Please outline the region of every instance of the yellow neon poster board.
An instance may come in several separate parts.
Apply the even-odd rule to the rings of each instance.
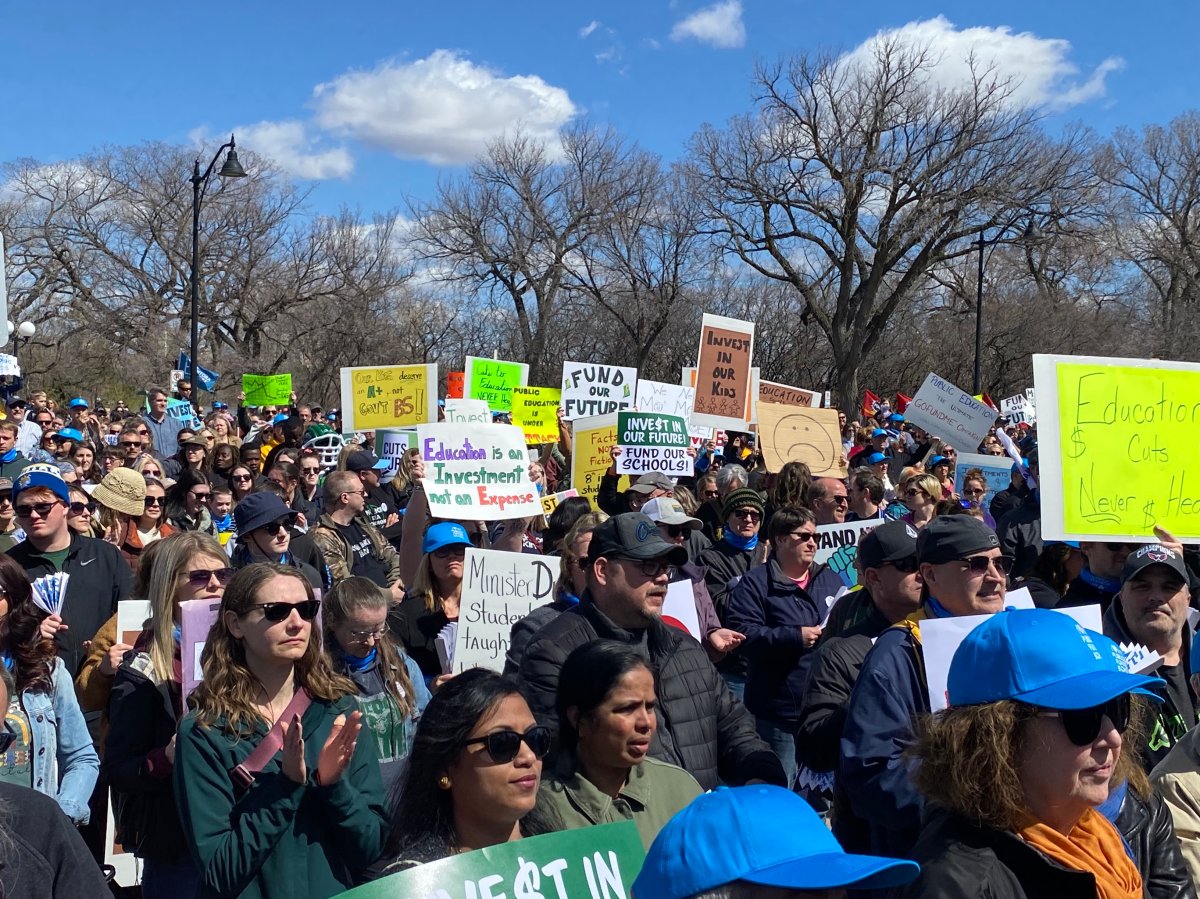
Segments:
[[[369,366],[340,369],[342,428],[343,432],[368,431],[437,422],[437,394],[438,380],[436,363],[412,365]]]

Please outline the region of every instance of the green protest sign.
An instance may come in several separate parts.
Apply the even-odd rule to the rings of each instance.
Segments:
[[[658,472],[674,477],[690,476],[693,472],[693,458],[689,452],[690,442],[687,420],[683,417],[658,413],[618,412],[617,444],[621,452],[617,459],[617,473],[635,475]]]
[[[464,369],[464,378],[466,386],[466,398],[486,401],[493,412],[510,412],[512,408],[512,387],[526,386],[529,368],[528,364],[467,356]]]
[[[244,374],[242,378],[242,391],[245,395],[245,406],[256,407],[274,405],[289,405],[292,391],[292,374],[286,374],[266,375]]]
[[[627,899],[645,856],[635,823],[625,822],[575,829],[510,842],[433,862],[377,880],[339,895],[341,899],[491,899],[526,897],[542,899]]]

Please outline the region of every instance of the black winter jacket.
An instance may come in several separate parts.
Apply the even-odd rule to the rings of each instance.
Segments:
[[[1169,808],[1157,793],[1152,793],[1147,801],[1125,787],[1123,801],[1115,823],[1130,848],[1142,877],[1146,896],[1150,899],[1196,899],[1196,893],[1188,867],[1183,858],[1175,832]]]
[[[630,631],[616,626],[586,594],[577,607],[563,612],[540,631],[528,645],[520,667],[520,675],[530,707],[540,723],[557,730],[555,703],[561,666],[574,648],[597,639],[609,639],[641,646],[654,672],[658,695],[658,727],[649,755],[688,770],[706,790],[716,787],[719,778],[733,785],[757,778],[773,784],[787,785],[781,762],[757,735],[753,718],[729,690],[698,642],[686,633],[657,621],[644,631]]]
[[[725,624],[730,590],[750,569],[753,551],[738,549],[721,539],[702,552],[695,561],[706,568],[705,582],[719,618]]]

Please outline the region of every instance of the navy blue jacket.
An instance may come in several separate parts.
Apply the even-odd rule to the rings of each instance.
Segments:
[[[930,712],[924,663],[918,638],[904,623],[885,630],[867,655],[851,695],[840,744],[841,762],[838,779],[855,813],[870,826],[870,853],[908,859],[920,833],[923,801],[910,779],[910,764],[902,754],[914,740],[917,717]]]
[[[814,566],[807,590],[801,589],[784,574],[773,556],[765,564],[751,569],[731,591],[726,616],[726,626],[745,635],[746,639],[740,650],[748,662],[745,704],[754,715],[775,721],[794,722],[800,719],[808,671],[814,652],[804,647],[801,628],[820,625],[829,607],[829,601],[843,586],[840,576],[827,566]]]

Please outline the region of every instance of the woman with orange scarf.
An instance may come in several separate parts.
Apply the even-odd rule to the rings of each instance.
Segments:
[[[986,896],[990,899],[1150,899],[1196,897],[1183,864],[1173,830],[1161,833],[1148,858],[1139,858],[1114,824],[1098,810],[1127,779],[1134,791],[1146,787],[1134,744],[1139,705],[1154,698],[1148,688],[1163,683],[1156,678],[1127,673],[1124,654],[1109,638],[1081,627],[1063,613],[1042,609],[1000,611],[968,634],[952,657],[946,690],[950,707],[927,718],[912,754],[918,764],[913,777],[929,803],[925,827],[912,855],[922,865],[920,877],[900,893],[907,899],[953,896]],[[1174,883],[1157,882],[1159,873],[1170,866],[1180,873]]]

